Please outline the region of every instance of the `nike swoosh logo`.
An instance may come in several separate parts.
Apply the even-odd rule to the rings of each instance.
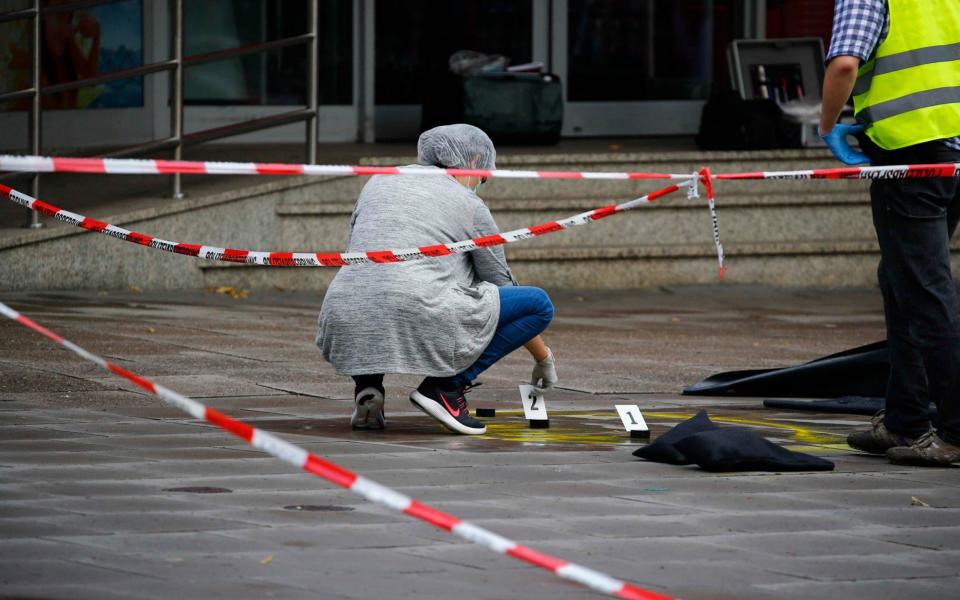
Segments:
[[[459,408],[455,410],[451,407],[444,395],[440,392],[439,394],[442,401],[449,413],[454,417],[458,417],[460,414],[460,410]]]

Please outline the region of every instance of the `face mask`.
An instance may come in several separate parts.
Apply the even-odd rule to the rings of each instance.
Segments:
[[[474,193],[478,195],[479,195],[479,191],[481,187],[485,181],[485,178],[481,178],[477,184],[477,185],[471,188]]]

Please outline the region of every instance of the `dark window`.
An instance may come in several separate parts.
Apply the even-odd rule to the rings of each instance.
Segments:
[[[307,65],[307,45],[303,44],[240,57],[229,58],[187,68],[185,72],[184,97],[189,105],[301,105],[306,103]],[[307,32],[307,5],[305,0],[208,0],[185,3],[185,55],[193,55],[301,35]],[[318,14],[318,96],[320,104],[352,104],[352,57],[353,29],[351,0],[320,0]]]
[[[713,79],[727,80],[725,50],[731,39],[732,23],[731,0],[675,0],[671,2],[648,0],[570,0],[568,10],[568,96],[570,101],[627,101],[707,98]]]
[[[375,20],[376,104],[422,104],[425,96],[447,75],[449,56],[460,49],[507,56],[513,64],[529,62],[532,55],[532,0],[502,0],[481,2],[457,0],[381,0],[376,3]]]
[[[766,30],[767,38],[819,37],[823,40],[825,52],[829,45],[831,35],[834,9],[834,0],[767,0],[767,13]]]

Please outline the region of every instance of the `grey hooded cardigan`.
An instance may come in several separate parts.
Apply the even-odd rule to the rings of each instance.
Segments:
[[[499,316],[498,286],[516,285],[501,245],[467,253],[400,263],[342,266],[327,290],[320,313],[316,343],[337,372],[344,375],[388,373],[420,374],[439,377],[457,375],[475,362],[494,336]],[[352,215],[348,248],[351,252],[405,248],[460,241],[470,238],[495,234],[499,230],[488,208],[478,196],[448,175],[430,176],[375,176],[363,187]]]

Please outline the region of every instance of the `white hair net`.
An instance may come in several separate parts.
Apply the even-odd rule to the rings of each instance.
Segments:
[[[479,128],[466,124],[455,124],[436,127],[421,134],[418,141],[418,163],[422,165],[459,168],[495,169],[496,151],[490,138]]]

